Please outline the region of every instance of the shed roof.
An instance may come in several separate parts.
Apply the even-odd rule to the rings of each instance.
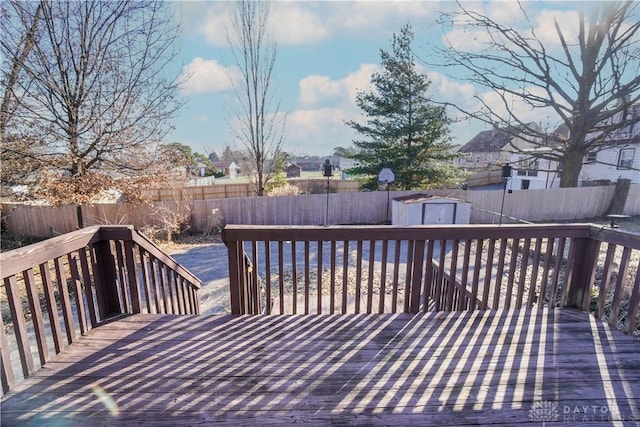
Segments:
[[[416,203],[435,200],[440,199],[445,200],[449,200],[458,202],[467,203],[465,200],[449,197],[440,196],[436,195],[431,195],[420,193],[414,194],[404,196],[396,197],[391,200],[407,204],[412,203]]]

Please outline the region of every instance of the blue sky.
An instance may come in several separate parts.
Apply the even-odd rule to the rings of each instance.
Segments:
[[[271,6],[272,35],[278,40],[278,55],[275,72],[276,98],[281,101],[280,110],[287,115],[284,150],[295,155],[329,155],[336,146],[350,146],[355,135],[343,121],[363,119],[355,102],[357,92],[370,89],[370,76],[379,66],[379,48],[389,49],[391,36],[406,23],[411,23],[415,33],[413,47],[419,56],[429,58],[428,43],[442,45],[444,31],[436,22],[440,12],[457,8],[455,2],[415,1],[275,1]],[[227,74],[233,73],[233,60],[224,36],[232,3],[224,1],[203,1],[181,2],[176,1],[171,4],[183,25],[178,71],[192,75],[182,89],[186,102],[175,123],[175,129],[167,138],[169,143],[175,141],[190,145],[196,151],[207,154],[213,151],[221,152],[226,145],[237,146],[227,125],[235,114],[235,95]],[[525,3],[530,20],[539,38],[553,45],[555,41],[553,19],[557,18],[568,31],[577,26],[577,10],[587,11],[595,2],[533,2]],[[492,103],[492,95],[440,70],[420,65],[432,82],[429,95],[435,100],[472,105],[474,93]],[[526,28],[516,2],[508,1],[465,2],[466,7],[479,9],[492,18]],[[461,145],[487,126],[477,123],[464,122],[452,124],[451,133],[455,144]],[[455,42],[473,48],[473,34],[457,32],[454,28],[447,36]],[[530,121],[543,121],[548,114],[543,111],[522,111]]]

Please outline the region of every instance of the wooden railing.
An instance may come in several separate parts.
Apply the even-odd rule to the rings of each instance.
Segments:
[[[258,226],[228,225],[223,232],[223,238],[229,250],[231,312],[238,314],[282,313],[371,313],[520,308],[567,306],[589,311],[630,333],[637,333],[640,286],[637,263],[640,256],[640,235],[583,224],[547,225],[471,225],[396,227],[392,226],[344,226],[326,227],[304,226]]]
[[[199,314],[198,291],[202,282],[132,227],[124,226],[98,226],[84,229],[11,251],[0,254],[0,263],[3,281],[0,303],[2,314],[0,322],[2,392],[6,393],[21,377],[26,378],[49,361],[51,353],[59,353],[91,329],[124,314],[145,313]]]

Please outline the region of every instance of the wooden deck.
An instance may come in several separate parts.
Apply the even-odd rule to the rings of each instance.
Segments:
[[[640,342],[587,314],[573,309],[529,310],[367,315],[269,316],[215,316],[135,315],[92,329],[42,368],[3,397],[1,404],[1,425],[212,425],[279,425],[297,423],[316,425],[538,425],[555,420],[554,425],[636,425],[640,419]]]

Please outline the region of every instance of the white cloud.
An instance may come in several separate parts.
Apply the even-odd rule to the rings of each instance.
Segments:
[[[443,6],[441,3],[428,1],[355,1],[344,2],[324,1],[282,1],[271,3],[269,20],[272,34],[280,45],[289,45],[312,44],[326,39],[343,37],[347,34],[359,34],[365,37],[374,31],[378,34],[390,34],[394,31],[398,31],[401,25],[416,19],[432,22]],[[214,1],[212,2],[186,2],[182,7],[187,29],[196,28],[209,44],[222,47],[227,46],[226,33],[231,21],[233,2]]]
[[[278,43],[291,45],[300,44],[311,44],[326,38],[329,34],[329,31],[316,15],[310,11],[302,9],[297,3],[285,2],[273,3],[269,19],[271,31]]]
[[[534,108],[530,105],[522,101],[520,97],[513,95],[505,95],[506,103],[495,91],[478,94],[481,99],[494,114],[505,119],[509,119],[509,112],[523,122],[531,122],[543,124],[553,124],[557,122],[557,117],[554,111],[551,107],[541,107],[539,106]],[[543,89],[535,87],[528,87],[525,92],[541,96],[546,96]]]
[[[230,22],[230,3],[224,2],[204,2],[195,4],[207,7],[201,11],[199,20],[193,23],[198,29],[198,32],[204,36],[207,43],[217,46],[223,46],[227,45],[226,34],[227,28]]]
[[[200,57],[196,57],[188,64],[184,66],[180,79],[188,79],[181,87],[181,91],[185,94],[190,94],[225,91],[232,88],[232,81],[238,76],[239,72],[236,67],[226,67],[222,65],[215,60],[206,60]]]
[[[560,40],[554,23],[557,21],[561,29],[563,36],[569,45],[574,45],[577,41],[577,37],[579,29],[579,12],[574,11],[542,10],[536,17],[536,27],[534,30],[537,37],[543,44],[547,46],[560,45]]]
[[[327,102],[331,102],[346,105],[350,105],[355,106],[355,100],[358,92],[370,90],[371,86],[370,78],[372,74],[380,69],[379,65],[371,64],[361,64],[357,70],[338,80],[332,80],[329,76],[313,75],[306,77],[299,82],[300,98],[300,103],[304,106],[317,106]]]
[[[287,145],[284,149],[294,152],[300,151],[300,154],[327,155],[331,153],[336,146],[350,146],[355,135],[353,130],[343,123],[352,117],[353,113],[339,108],[320,108],[318,109],[303,109],[292,112],[287,115]]]

